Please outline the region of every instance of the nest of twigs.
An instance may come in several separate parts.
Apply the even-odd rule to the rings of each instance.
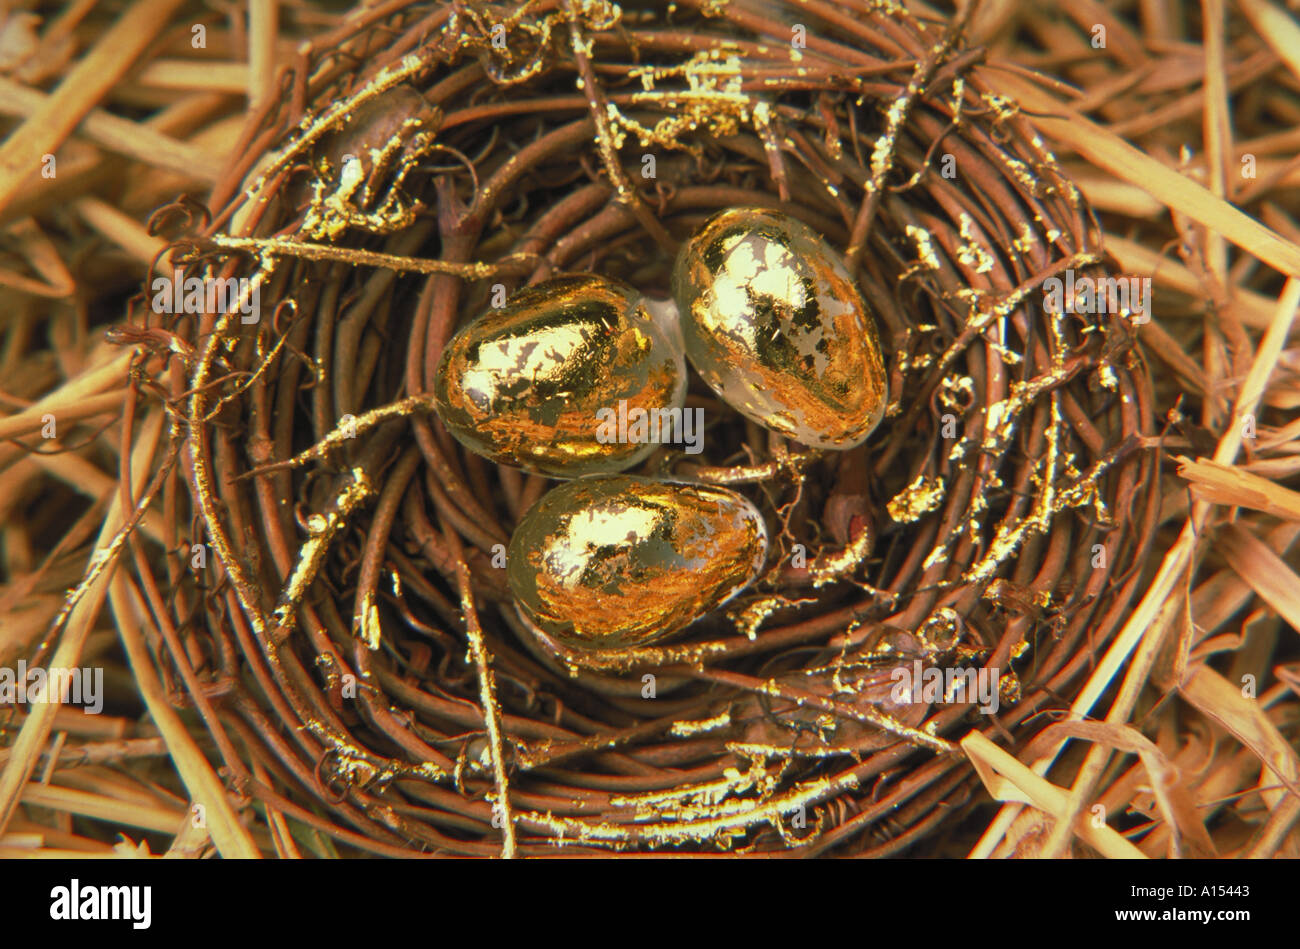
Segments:
[[[473,854],[656,850],[891,854],[919,844],[971,802],[977,776],[954,743],[974,728],[1016,753],[1070,701],[1127,614],[1160,505],[1152,453],[1138,449],[1152,428],[1150,384],[1126,313],[1062,314],[1046,306],[1045,280],[1105,274],[1096,221],[1024,115],[982,86],[954,21],[927,21],[874,3],[685,2],[636,8],[545,0],[522,7],[394,2],[376,6],[310,45],[248,129],[205,217],[185,202],[159,212],[153,225],[186,251],[186,277],[245,279],[258,309],[154,320],[186,345],[187,396],[176,404],[179,463],[159,476],[169,530],[194,556],[141,567],[161,631],[156,658],[165,681],[195,706],[238,790],[363,851]],[[537,646],[514,613],[499,557],[518,519],[554,482],[483,462],[450,439],[424,397],[447,338],[485,308],[495,284],[511,291],[563,271],[597,271],[664,297],[675,249],[713,211],[734,206],[777,207],[809,223],[842,252],[879,318],[892,397],[886,419],[865,445],[845,453],[810,452],[747,423],[693,379],[690,398],[711,420],[702,457],[660,449],[637,471],[730,483],[761,506],[774,539],[764,577],[742,597],[671,645],[616,655],[599,668],[570,668]],[[973,701],[889,702],[889,670],[898,660],[999,671],[997,712],[983,715]]]

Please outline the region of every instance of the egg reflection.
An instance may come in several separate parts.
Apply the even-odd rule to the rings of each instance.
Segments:
[[[579,649],[625,648],[651,644],[672,635],[738,592],[756,577],[765,559],[767,536],[762,516],[748,500],[736,492],[713,486],[664,482],[629,476],[579,479],[556,487],[529,510],[514,532],[507,555],[508,582],[521,611],[536,627],[562,645]]]
[[[875,324],[853,280],[837,254],[805,224],[777,211],[741,208],[717,213],[681,250],[674,269],[673,292],[679,310],[687,356],[699,374],[717,394],[745,416],[808,446],[845,450],[863,442],[882,418],[887,400],[887,381]]]

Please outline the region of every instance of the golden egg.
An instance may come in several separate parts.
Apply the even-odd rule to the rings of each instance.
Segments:
[[[558,277],[518,291],[501,308],[489,310],[459,332],[445,347],[438,367],[434,391],[437,409],[448,430],[467,448],[494,461],[561,478],[620,471],[642,461],[657,445],[646,440],[611,438],[602,420],[611,413],[680,409],[684,403],[686,372],[676,327],[660,325],[633,288],[594,274]]]
[[[887,400],[887,381],[876,328],[855,283],[839,256],[806,224],[779,212],[754,208],[725,210],[711,218],[679,252],[673,276],[673,291],[680,315],[687,357],[704,380],[726,402],[752,420],[811,447],[844,450],[863,442],[882,418]]]
[[[713,486],[658,481],[628,475],[578,479],[554,488],[527,512],[515,531],[507,554],[508,582],[522,612],[541,631],[567,647],[582,649],[627,648],[655,643],[680,630],[745,587],[760,572],[766,555],[767,531],[759,511],[735,491]]]

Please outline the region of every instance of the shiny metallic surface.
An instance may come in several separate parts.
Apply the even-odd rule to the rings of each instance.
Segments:
[[[531,509],[516,528],[507,555],[508,582],[522,612],[538,629],[567,647],[582,649],[627,648],[655,643],[677,632],[745,587],[762,570],[768,538],[762,516],[746,498],[728,489],[704,485],[655,481],[628,475],[575,480],[554,488]]]
[[[887,401],[887,383],[877,330],[856,285],[836,253],[805,224],[780,212],[742,207],[718,213],[682,248],[674,268],[673,291],[680,313],[687,355],[701,376],[719,396],[749,418],[811,447],[845,450],[863,442],[882,418]]]
[[[494,461],[557,477],[617,472],[640,462],[657,447],[651,443],[600,442],[598,412],[626,403],[628,411],[681,407],[685,401],[686,367],[674,330],[660,327],[633,288],[593,274],[557,277],[518,291],[501,309],[491,309],[463,329],[447,345],[439,363],[434,394],[440,416],[450,432],[469,449]]]

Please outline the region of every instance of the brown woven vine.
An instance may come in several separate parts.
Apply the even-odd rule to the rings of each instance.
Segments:
[[[681,2],[619,11],[602,3],[549,0],[520,6],[392,1],[364,9],[304,53],[246,136],[193,244],[189,276],[249,277],[261,300],[256,324],[230,314],[165,325],[194,347],[172,393],[187,453],[163,491],[178,554],[146,579],[163,638],[154,646],[166,683],[194,704],[236,789],[348,846],[377,853],[528,854],[649,850],[890,854],[917,843],[972,800],[973,772],[951,742],[973,727],[1017,748],[1062,707],[1125,614],[1159,505],[1152,458],[1139,437],[1151,429],[1150,389],[1124,316],[1062,316],[1043,309],[1045,278],[1102,273],[1096,224],[1023,115],[981,86],[956,22],[924,22],[882,3]],[[731,482],[763,507],[775,538],[766,576],[728,615],[706,618],[683,643],[612,658],[607,669],[570,669],[538,650],[511,608],[500,557],[515,522],[551,482],[485,463],[450,440],[422,398],[450,333],[485,307],[494,283],[512,290],[560,271],[598,271],[665,297],[674,248],[716,208],[777,206],[807,221],[844,252],[878,314],[891,370],[891,412],[864,447],[813,455],[747,423],[694,381],[690,398],[710,419],[702,465],[660,449],[642,469]],[[990,717],[963,703],[889,709],[875,671],[887,652],[936,664],[961,660],[1003,670],[1002,706]],[[192,213],[180,203],[155,221],[164,230]]]

